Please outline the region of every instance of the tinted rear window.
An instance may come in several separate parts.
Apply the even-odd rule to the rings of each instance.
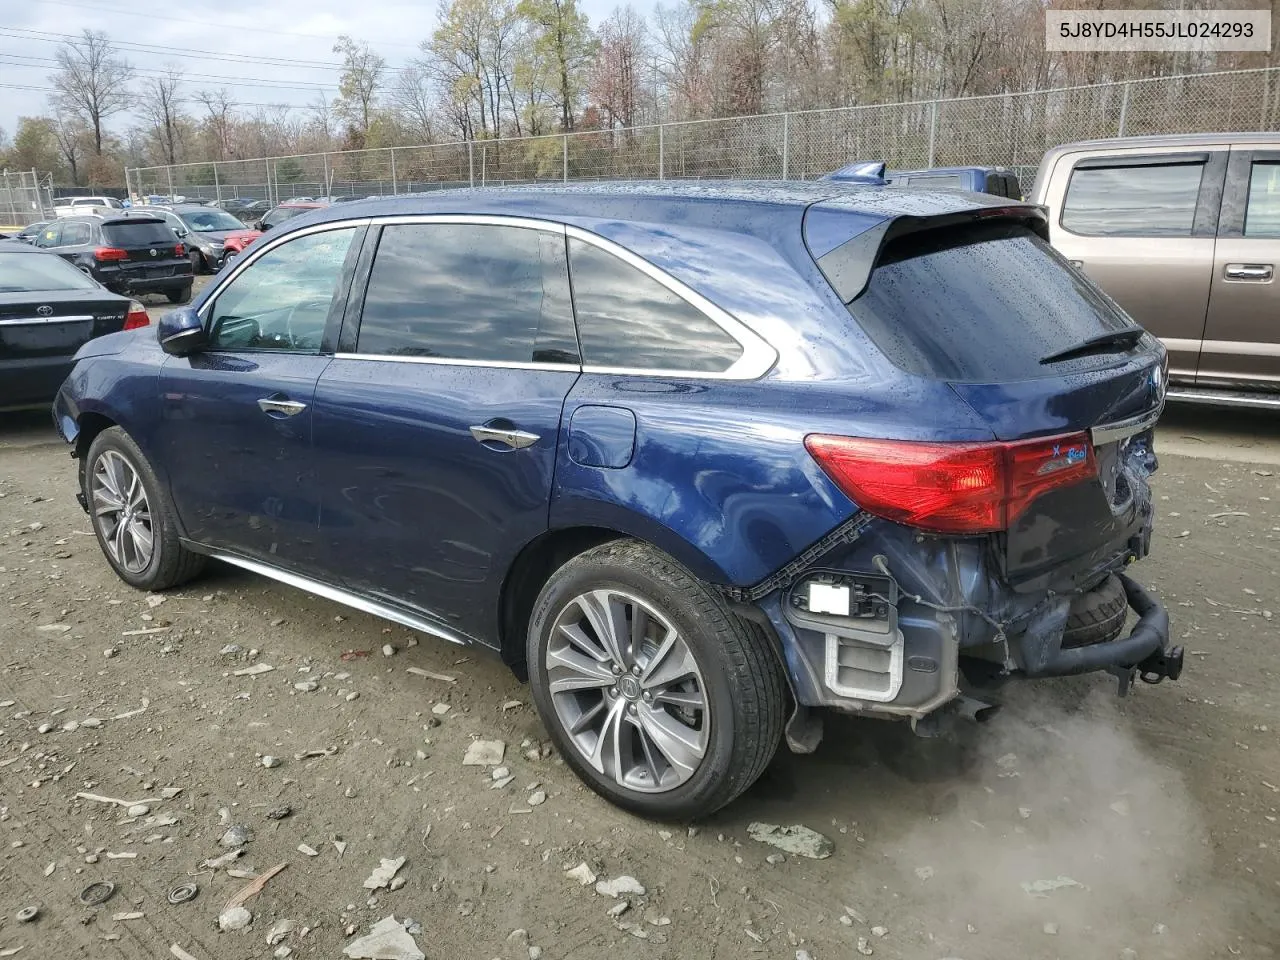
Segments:
[[[109,243],[122,247],[156,246],[171,245],[177,242],[177,237],[172,228],[162,221],[129,223],[111,223],[103,225],[102,230],[105,240]]]
[[[24,253],[0,253],[0,293],[11,293],[29,291],[41,292],[97,289],[99,285],[59,256]]]
[[[1034,233],[1021,225],[994,224],[932,231],[891,240],[877,262],[865,291],[847,307],[855,319],[894,364],[913,374],[950,381],[1003,382],[1037,378],[1052,373],[1092,368],[1115,361],[1115,351],[1042,366],[1039,360],[1097,335],[1132,323],[1080,272],[1074,270]]]

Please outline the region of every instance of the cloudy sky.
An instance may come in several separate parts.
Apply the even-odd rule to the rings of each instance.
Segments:
[[[337,60],[331,49],[338,35],[345,33],[369,42],[395,68],[415,54],[417,43],[431,33],[435,22],[434,1],[378,0],[363,3],[350,0],[233,0],[185,5],[123,0],[0,0],[0,128],[11,136],[19,116],[45,112],[55,51],[60,43],[86,29],[105,31],[121,48],[141,77],[159,75],[172,64],[184,71],[193,89],[225,89],[245,105],[285,103],[304,106],[322,93],[331,98],[336,92]],[[616,0],[579,0],[594,26],[612,11]],[[648,14],[653,0],[631,0],[638,11]]]

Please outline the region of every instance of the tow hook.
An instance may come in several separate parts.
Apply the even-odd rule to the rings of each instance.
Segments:
[[[1152,654],[1138,664],[1137,668],[1139,675],[1143,682],[1150,684],[1158,684],[1166,678],[1175,681],[1179,678],[1183,668],[1184,652],[1182,646],[1175,646]]]
[[[1185,652],[1181,646],[1177,646],[1155,652],[1135,666],[1124,667],[1116,666],[1108,670],[1118,678],[1118,696],[1126,697],[1136,675],[1145,683],[1155,685],[1166,679],[1177,681],[1182,671]]]

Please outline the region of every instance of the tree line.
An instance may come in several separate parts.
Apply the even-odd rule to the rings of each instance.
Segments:
[[[409,61],[395,67],[366,41],[341,35],[332,49],[341,61],[333,96],[320,95],[307,106],[240,104],[227,89],[193,83],[178,63],[140,73],[105,33],[89,31],[59,48],[47,114],[20,118],[11,140],[0,130],[0,168],[52,172],[59,184],[121,185],[127,167],[623,128],[650,123],[806,109],[1011,92],[1208,70],[1277,65],[1278,53],[1232,54],[1144,53],[1121,54],[1049,53],[1043,49],[1045,8],[1161,7],[1172,0],[777,0],[673,0],[645,17],[629,5],[619,6],[602,22],[593,26],[574,0],[440,0],[432,30]],[[1214,0],[1180,0],[1178,7],[1209,7]],[[1253,0],[1273,9],[1279,0]]]

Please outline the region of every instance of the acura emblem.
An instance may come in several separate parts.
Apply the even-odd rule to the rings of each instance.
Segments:
[[[155,257],[157,256],[157,250],[153,248],[151,249],[150,250],[150,256]]]
[[[42,317],[48,317],[52,315],[54,311],[52,307],[47,305],[43,305],[37,308],[36,313]]]

